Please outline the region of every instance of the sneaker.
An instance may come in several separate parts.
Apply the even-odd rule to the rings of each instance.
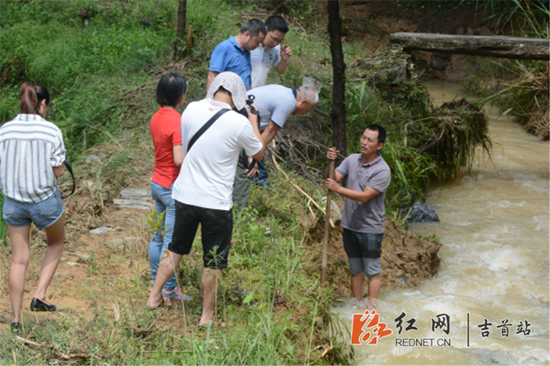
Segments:
[[[175,288],[175,289],[167,291],[163,289],[162,292],[162,296],[166,299],[171,301],[171,302],[192,301],[193,299],[192,297],[184,294],[179,288]]]

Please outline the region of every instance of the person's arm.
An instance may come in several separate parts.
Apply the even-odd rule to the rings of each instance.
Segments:
[[[288,59],[292,56],[292,52],[289,46],[283,46],[282,45],[280,54],[281,60],[278,64],[278,65],[274,67],[276,71],[280,74],[284,74],[286,71],[288,64]]]
[[[262,149],[257,153],[251,156],[253,159],[258,161],[262,159],[263,159],[266,146],[266,145],[263,141],[260,133],[258,128],[258,124],[257,122],[258,116],[252,113],[250,109],[251,108],[246,108],[247,113],[255,135],[262,145]],[[255,106],[252,107],[256,108]]]
[[[182,145],[174,145],[173,148],[173,152],[174,164],[179,167],[181,166],[184,160],[184,154]]]
[[[53,169],[53,171],[56,177],[61,177],[65,172],[66,167],[65,164],[63,164],[57,167],[52,167]]]
[[[326,187],[331,191],[335,192],[344,197],[355,201],[359,201],[365,203],[367,202],[381,192],[371,187],[367,186],[364,191],[358,191],[350,189],[344,187],[339,185],[335,180],[331,179],[327,179],[326,183]]]
[[[65,166],[64,162],[66,158],[66,151],[64,145],[63,139],[60,129],[56,135],[57,139],[57,143],[52,154],[51,161],[51,165],[55,176],[59,178],[65,173],[66,166]]]
[[[261,134],[261,139],[262,143],[266,146],[271,142],[280,128],[280,127],[275,124],[274,122],[270,121],[266,128],[264,130]]]
[[[220,72],[213,71],[209,71],[207,79],[207,93],[209,89],[211,84],[215,78],[219,73]]]
[[[335,150],[334,148],[329,148],[328,152],[327,153],[327,159],[332,161],[336,160],[337,157],[339,153],[339,150]],[[334,170],[334,178],[335,182],[340,182],[343,178],[344,177],[341,173],[336,170]],[[327,180],[330,175],[329,169],[330,165],[329,165],[326,170],[326,174]]]

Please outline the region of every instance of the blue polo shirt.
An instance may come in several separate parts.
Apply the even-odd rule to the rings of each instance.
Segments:
[[[250,88],[252,82],[251,79],[251,66],[250,51],[244,51],[238,44],[232,35],[229,39],[222,42],[215,47],[212,53],[209,71],[220,72],[232,71],[241,77],[247,90]]]

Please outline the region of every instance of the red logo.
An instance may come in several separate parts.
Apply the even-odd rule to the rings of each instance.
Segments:
[[[385,323],[379,322],[379,314],[377,314],[375,310],[369,311],[368,309],[362,314],[353,314],[352,324],[351,345],[360,345],[364,343],[376,345],[379,339],[390,335],[393,333],[391,329],[386,329],[387,325]]]

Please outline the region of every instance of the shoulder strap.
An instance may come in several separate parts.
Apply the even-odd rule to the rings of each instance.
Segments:
[[[65,199],[74,194],[76,187],[76,181],[72,168],[71,163],[67,160],[65,160],[64,163],[67,169],[70,173],[72,177],[73,181],[73,186],[72,190],[70,194],[66,196],[61,196],[62,199]]]
[[[225,113],[229,111],[230,111],[230,109],[224,108],[222,109],[221,109],[202,126],[195,134],[191,139],[188,144],[187,152],[188,154],[190,150],[194,144],[212,125],[217,119]]]

